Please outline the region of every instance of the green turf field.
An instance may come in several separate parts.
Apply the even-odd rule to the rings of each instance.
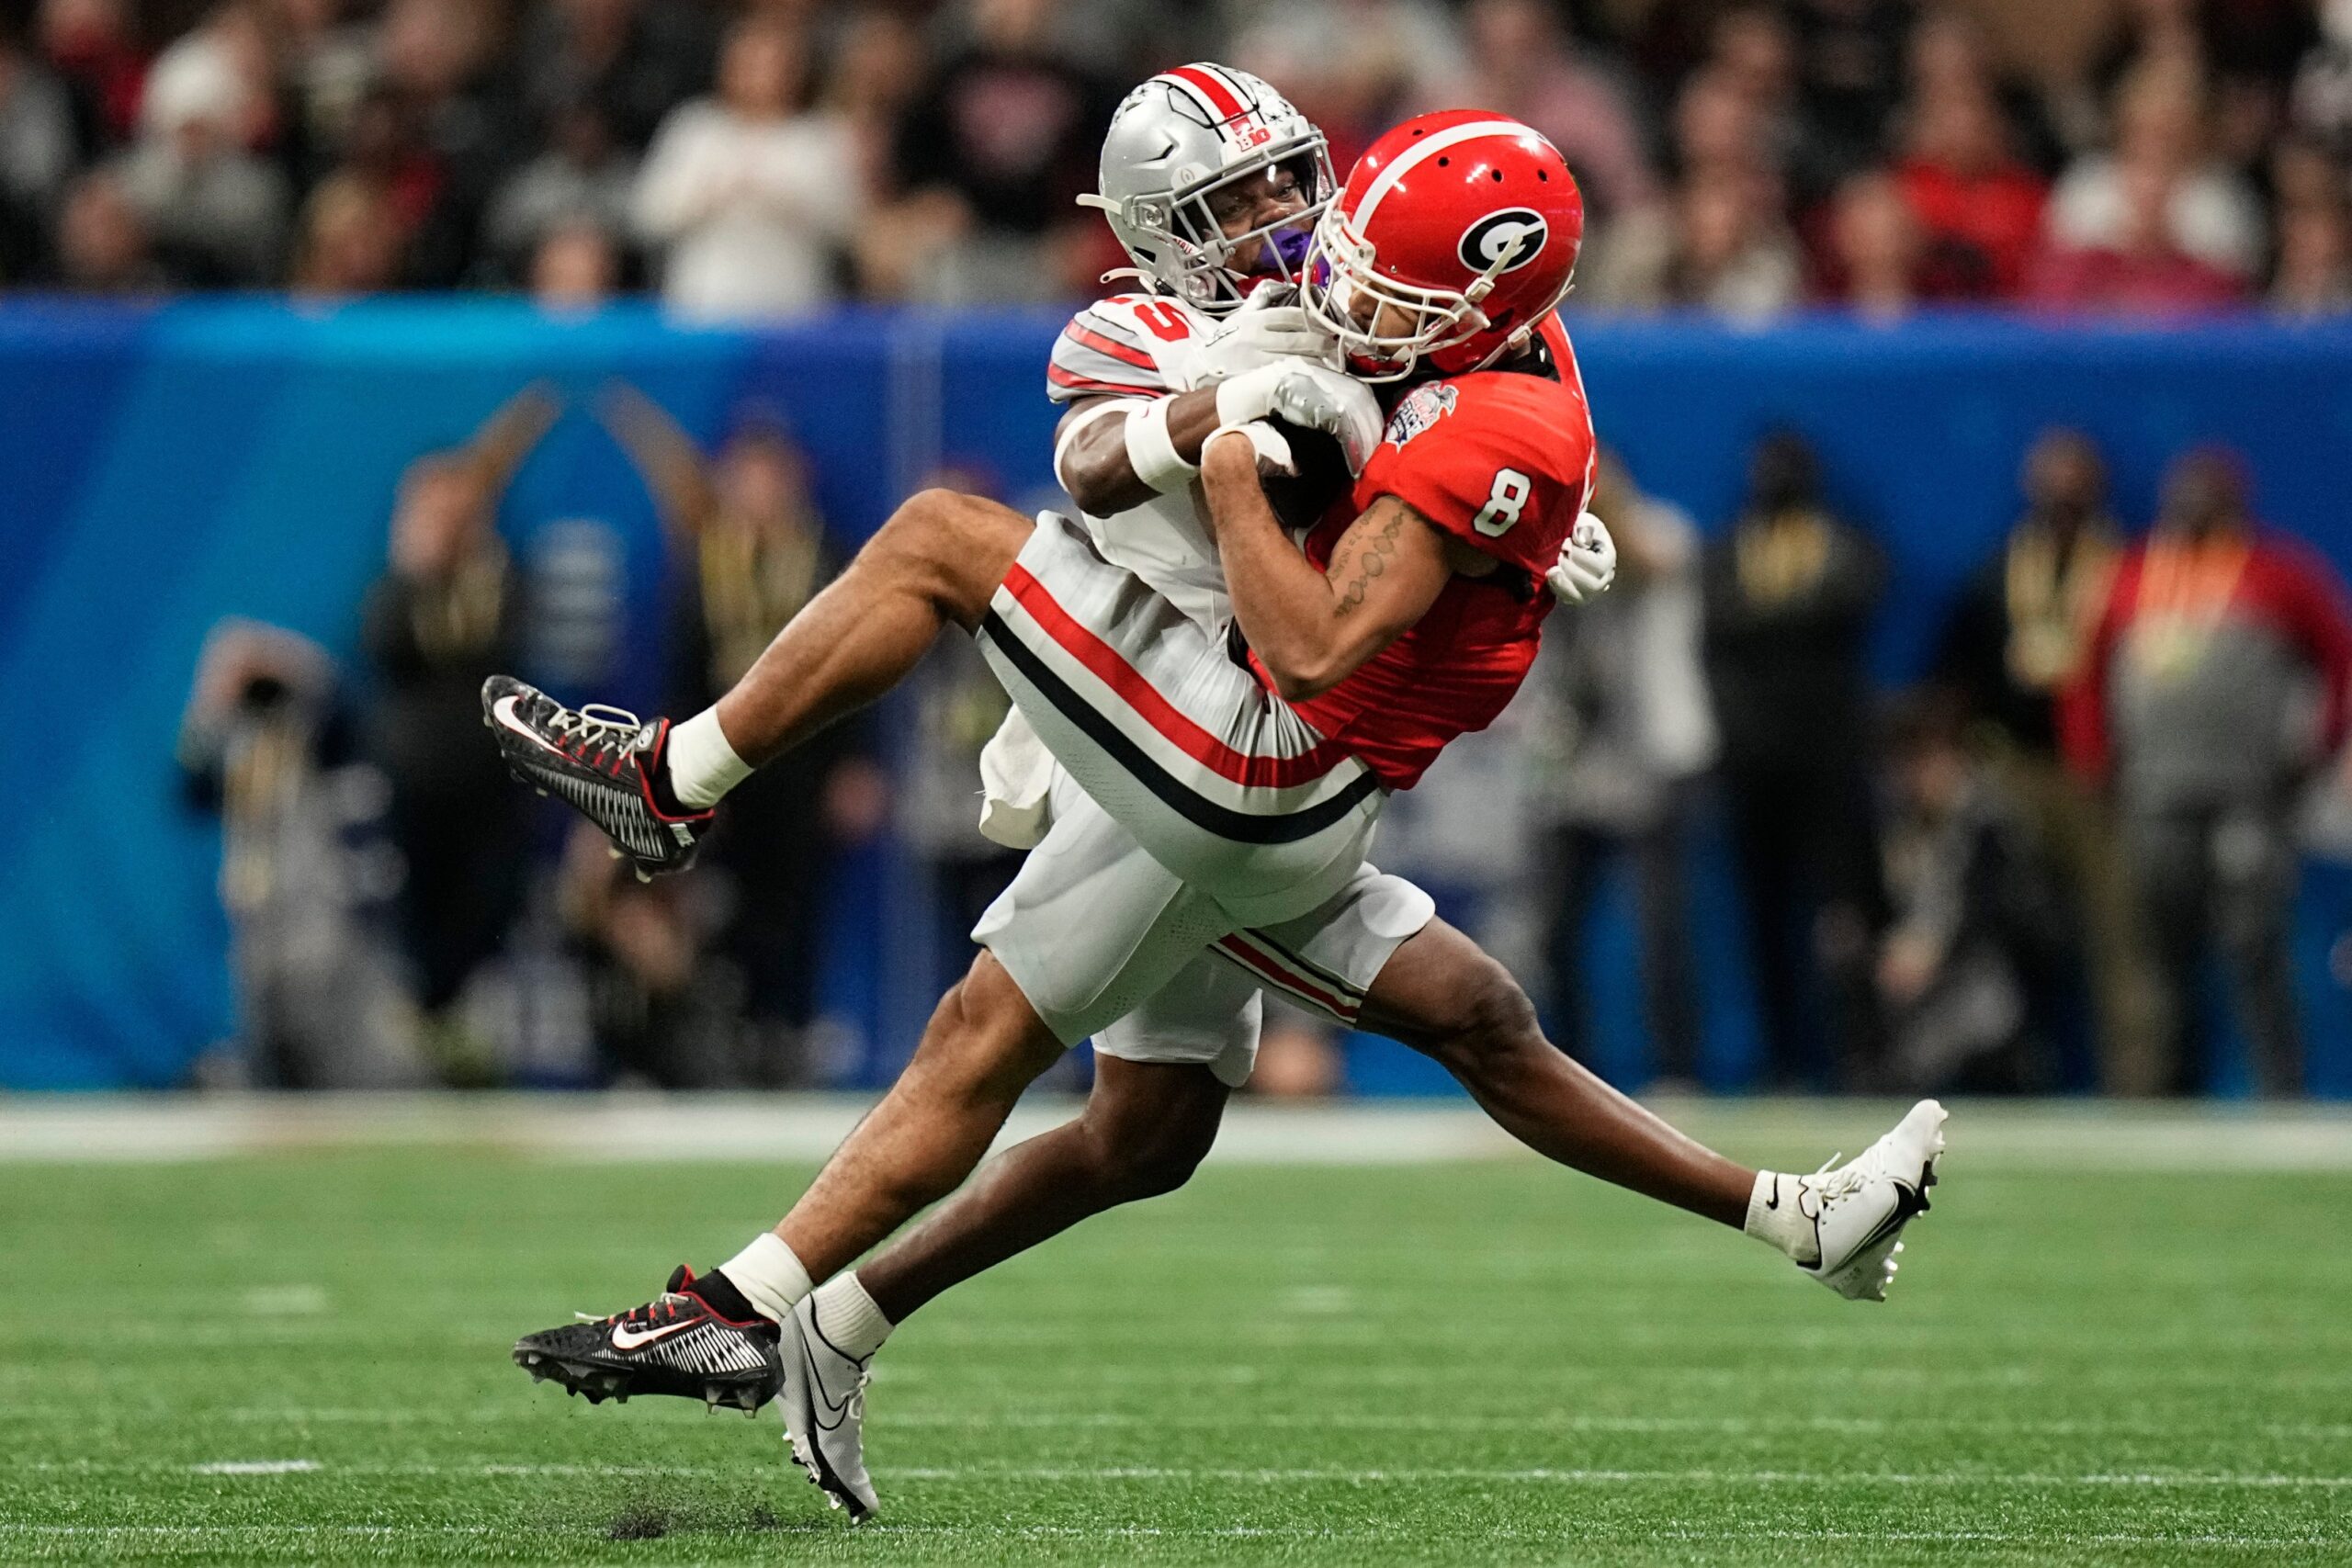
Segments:
[[[2330,1158],[2235,1172],[2077,1168],[2063,1134],[1960,1108],[1935,1212],[1917,1227],[1888,1306],[1842,1303],[1742,1239],[1527,1159],[1354,1168],[1215,1166],[1179,1196],[1108,1217],[936,1304],[885,1350],[870,1399],[871,1455],[887,1513],[852,1533],[784,1460],[779,1423],[651,1401],[594,1409],[526,1380],[505,1356],[517,1332],[642,1299],[672,1262],[721,1258],[790,1199],[803,1172],[774,1166],[594,1164],[454,1147],[82,1166],[0,1164],[0,1223],[14,1287],[0,1298],[0,1561],[923,1562],[2286,1563],[2352,1561],[2352,1162]],[[1735,1153],[1813,1162],[1876,1131],[1877,1109],[1714,1119]],[[1971,1122],[2007,1129],[1972,1159]]]

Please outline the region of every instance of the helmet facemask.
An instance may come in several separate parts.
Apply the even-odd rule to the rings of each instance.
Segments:
[[[1378,274],[1374,246],[1351,229],[1344,215],[1334,208],[1317,224],[1306,262],[1305,302],[1311,315],[1336,337],[1356,378],[1370,382],[1395,381],[1412,375],[1425,355],[1467,341],[1490,324],[1476,302],[1491,288],[1491,274],[1464,290],[1413,285]],[[1404,329],[1382,331],[1384,319],[1402,314]]]
[[[1235,308],[1262,281],[1299,285],[1314,226],[1329,207],[1337,190],[1326,141],[1317,131],[1270,146],[1227,169],[1163,196],[1137,197],[1118,207],[1098,197],[1080,197],[1081,203],[1113,211],[1131,232],[1120,234],[1140,275],[1199,309],[1216,315]],[[1306,199],[1304,209],[1228,235],[1217,214],[1218,200],[1276,171],[1288,172]],[[1256,243],[1255,265],[1244,271],[1231,264],[1250,249]]]
[[[1377,270],[1375,247],[1353,229],[1345,213],[1333,205],[1318,223],[1304,265],[1303,299],[1311,316],[1334,335],[1348,359],[1350,373],[1360,380],[1381,384],[1412,377],[1428,357],[1468,344],[1497,328],[1481,306],[1518,253],[1507,250],[1464,288],[1417,285],[1384,276]],[[1487,367],[1521,342],[1568,291],[1565,282],[1557,294],[1473,364],[1447,370],[1450,375]],[[1383,321],[1402,314],[1405,327],[1382,332]]]

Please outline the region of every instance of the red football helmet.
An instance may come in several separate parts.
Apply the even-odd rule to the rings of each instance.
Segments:
[[[1583,234],[1582,197],[1560,152],[1533,129],[1496,112],[1449,110],[1418,116],[1385,134],[1356,162],[1340,194],[1318,222],[1305,265],[1306,303],[1339,338],[1356,375],[1366,380],[1397,380],[1427,363],[1444,375],[1481,368],[1522,343],[1567,292]]]

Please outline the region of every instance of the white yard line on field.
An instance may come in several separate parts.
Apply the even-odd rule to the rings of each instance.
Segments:
[[[1477,1531],[1479,1540],[1536,1544],[1662,1542],[1735,1545],[1757,1541],[1849,1541],[2030,1546],[2049,1549],[2103,1547],[2188,1547],[2270,1551],[2342,1544],[2339,1536],[1993,1529],[1864,1531],[1619,1527],[1600,1529],[1586,1521],[1573,1528],[1549,1530],[1490,1525]],[[861,1527],[857,1539],[933,1539],[986,1540],[1272,1540],[1338,1542],[1426,1542],[1427,1531],[1419,1527],[1344,1526],[1205,1526],[928,1525],[884,1521]],[[257,1544],[273,1537],[387,1539],[487,1538],[510,1532],[494,1526],[240,1524],[102,1525],[0,1522],[0,1540],[242,1541]],[[698,1525],[678,1532],[682,1539],[734,1533]],[[813,1517],[799,1528],[831,1533],[832,1521]]]
[[[2192,1547],[2265,1551],[2338,1545],[2343,1538],[2325,1534],[2283,1535],[1993,1529],[1854,1531],[1736,1529],[1708,1530],[1675,1527],[1597,1529],[1588,1521],[1568,1529],[1548,1530],[1491,1525],[1477,1531],[1479,1540],[1529,1543],[1664,1542],[1736,1545],[1756,1541],[1890,1541],[1924,1544],[1981,1544],[2068,1548],[2106,1547]],[[1305,1541],[1423,1542],[1428,1533],[1419,1527],[1343,1526],[1204,1526],[930,1525],[885,1522],[861,1527],[857,1539],[1019,1540],[1226,1540],[1272,1539]],[[100,1525],[0,1522],[0,1539],[263,1541],[269,1538],[485,1538],[510,1532],[494,1526],[240,1524]],[[683,1538],[734,1533],[707,1527],[689,1527]],[[810,1519],[802,1529],[831,1531],[831,1520]]]
[[[1305,1431],[1766,1436],[1805,1433],[2010,1436],[2024,1438],[2132,1438],[2236,1441],[2251,1437],[2305,1442],[2352,1442],[2352,1426],[2334,1423],[2260,1423],[2245,1428],[2206,1431],[2174,1421],[1856,1416],[1673,1416],[1536,1412],[1520,1415],[1441,1415],[1379,1412],[1216,1414],[1013,1410],[980,1411],[892,1408],[889,1426],[931,1430],[1301,1430]],[[375,1409],[361,1407],[227,1407],[206,1412],[206,1420],[244,1426],[463,1427],[513,1421],[545,1422],[548,1408],[540,1402],[454,1409]],[[93,1410],[85,1405],[0,1405],[0,1426],[45,1422],[106,1427],[140,1426],[179,1417],[185,1413],[169,1407]]]
[[[288,1474],[315,1472],[322,1468],[318,1461],[305,1459],[260,1461],[220,1461],[196,1464],[189,1467],[192,1473],[228,1476]]]
[[[2352,1488],[2352,1475],[2200,1472],[2118,1472],[1804,1471],[1711,1467],[1635,1469],[1448,1466],[1399,1467],[1022,1466],[895,1466],[885,1473],[892,1481],[1209,1482],[1246,1484],[1332,1483],[1349,1485],[1464,1481],[1527,1484],[1885,1485],[2300,1490]],[[731,1467],[474,1462],[368,1462],[327,1465],[311,1460],[175,1464],[159,1461],[37,1461],[11,1467],[19,1472],[149,1475],[172,1472],[230,1476],[302,1474],[460,1478],[601,1477],[736,1478],[744,1472]]]
[[[0,1105],[0,1162],[174,1161],[277,1151],[425,1147],[493,1149],[566,1160],[639,1162],[729,1160],[814,1162],[829,1156],[871,1102],[864,1098],[816,1095],[683,1097],[520,1094],[459,1098],[395,1095],[15,1098]],[[1952,1159],[1982,1170],[2352,1171],[2352,1111],[2346,1108],[2142,1107],[2084,1101],[1959,1103],[1951,1123]],[[1243,1101],[1230,1110],[1213,1158],[1240,1165],[1406,1165],[1528,1156],[1472,1108],[1439,1100],[1306,1106]],[[1703,1139],[1742,1152],[1806,1154],[1825,1139],[1866,1139],[1901,1111],[1892,1103],[1692,1100],[1661,1103],[1665,1115]],[[1068,1118],[1075,1102],[1042,1096],[1017,1110],[1003,1140],[1023,1139]]]

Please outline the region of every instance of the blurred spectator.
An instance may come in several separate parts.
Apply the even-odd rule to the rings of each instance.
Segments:
[[[665,120],[646,162],[635,196],[639,227],[649,243],[662,249],[663,296],[674,309],[702,319],[776,316],[813,310],[835,298],[836,251],[854,228],[865,201],[854,141],[843,120],[807,109],[808,64],[802,38],[779,25],[755,19],[738,25],[722,55],[718,96],[682,106]]]
[[[1873,160],[1897,95],[1913,7],[1904,0],[1792,0],[1790,10],[1794,28],[1797,78],[1808,123],[1827,152],[1826,174],[1835,178]]]
[[[2175,1091],[2211,1087],[2214,1076],[2198,1028],[2200,965],[2210,942],[2228,975],[2239,1029],[2253,1049],[2256,1081],[2265,1095],[2292,1094],[2301,1087],[2301,1033],[2287,942],[2299,866],[2292,818],[2301,788],[2344,743],[2352,672],[2352,625],[2335,573],[2308,546],[2257,529],[2248,511],[2245,477],[2235,455],[2208,448],[2184,455],[2169,470],[2154,534],[2121,562],[2064,716],[2068,754],[2082,771],[2113,788],[2166,1001],[2165,1054]]]
[[[1867,752],[1871,714],[1864,642],[1887,577],[1878,546],[1826,509],[1812,446],[1793,432],[1776,432],[1760,442],[1751,461],[1748,498],[1730,530],[1709,547],[1702,567],[1705,652],[1744,899],[1770,1082],[1779,1088],[1865,1081],[1875,1043],[1871,963],[1883,908]],[[1831,1055],[1826,1073],[1816,1043],[1825,1037]]]
[[[535,302],[544,310],[559,313],[590,312],[609,301],[620,281],[622,257],[608,231],[594,221],[577,218],[552,228],[542,236],[529,264],[528,289]]]
[[[1815,143],[1798,91],[1794,36],[1787,16],[1775,6],[1758,0],[1727,8],[1713,21],[1705,75],[1752,114],[1760,133],[1753,146],[1724,148],[1714,162],[1728,154],[1792,178],[1794,185],[1809,194],[1822,189],[1830,182],[1823,150]],[[1691,128],[1686,121],[1677,126],[1682,173],[1700,173],[1711,160],[1694,154]]]
[[[1838,297],[1865,319],[1884,323],[1899,321],[1918,303],[1922,243],[1919,220],[1893,176],[1875,171],[1851,175],[1838,187],[1829,220],[1833,287]]]
[[[1698,972],[1689,919],[1688,833],[1698,781],[1714,759],[1715,731],[1701,663],[1698,531],[1689,516],[1667,501],[1644,494],[1614,455],[1602,457],[1590,508],[1608,525],[1620,550],[1620,576],[1611,594],[1550,624],[1533,680],[1542,713],[1533,727],[1537,806],[1548,823],[1546,844],[1552,899],[1547,942],[1555,1040],[1581,1061],[1592,1061],[1581,960],[1589,916],[1614,863],[1631,870],[1636,896],[1645,1019],[1658,1077],[1688,1086],[1698,1078]]]
[[[2086,435],[2056,428],[2042,434],[2028,452],[2020,477],[2026,506],[1996,554],[1969,580],[1941,636],[1935,660],[1936,682],[1958,702],[2009,797],[2026,816],[2041,859],[2059,875],[2089,968],[2103,1085],[2109,1092],[2147,1096],[2163,1087],[2154,1054],[2157,1003],[2112,818],[2102,800],[2068,768],[2059,750],[2058,694],[2079,677],[2121,552],[2120,531],[2107,508],[2105,461]]]
[[[380,836],[386,793],[382,775],[353,760],[353,738],[329,657],[316,644],[288,630],[232,618],[217,624],[207,637],[176,749],[193,804],[220,816],[223,832],[220,888],[232,932],[232,960],[247,1079],[262,1087],[297,1089],[409,1088],[426,1077],[413,1047],[413,1010],[398,982],[382,928],[382,907],[399,876]]]
[[[1791,309],[1801,296],[1802,261],[1795,241],[1769,199],[1770,186],[1752,177],[1728,174],[1688,181],[1667,210],[1645,209],[1628,215],[1611,228],[1589,283],[1592,303],[1627,308],[1696,307],[1746,321],[1762,321]]]
[[[2271,150],[2266,176],[2272,205],[2281,210],[2341,202],[2352,194],[2352,182],[2347,182],[2345,169],[2324,145],[2308,135],[2294,131],[2280,138]]]
[[[630,388],[616,387],[599,413],[645,474],[684,561],[673,610],[668,712],[699,713],[737,682],[783,627],[840,570],[809,489],[806,458],[779,425],[755,415],[741,423],[710,460],[660,407]],[[722,910],[713,945],[733,964],[738,1009],[748,1025],[742,1058],[749,1080],[769,1086],[805,1082],[815,1071],[808,1052],[823,922],[837,852],[877,832],[888,812],[887,784],[865,752],[865,727],[850,720],[764,766],[730,795],[725,821],[698,862],[706,877],[718,886]]]
[[[375,676],[375,694],[360,718],[366,750],[391,782],[391,833],[404,861],[400,929],[419,1003],[427,1014],[445,1019],[476,969],[501,949],[520,906],[529,855],[526,793],[514,788],[494,750],[481,744],[480,687],[488,675],[514,668],[522,631],[520,584],[493,525],[499,499],[512,475],[553,423],[560,409],[551,394],[535,386],[492,414],[466,448],[420,457],[402,478],[392,518],[390,570],[369,591],[363,612],[362,644]],[[444,1021],[431,1039],[445,1073],[469,1079],[484,1072],[478,1047]]]
[[[1801,256],[1782,218],[1784,188],[1766,116],[1759,105],[1727,70],[1718,67],[1693,76],[1678,101],[1674,123],[1678,188],[1669,202],[1629,212],[1595,239],[1594,254],[1582,276],[1578,297],[1599,305],[1645,309],[1694,305],[1748,320],[1763,320],[1795,304],[1802,282]]]
[[[83,144],[89,148],[112,148],[130,141],[139,119],[148,66],[130,11],[130,0],[41,0],[39,25],[40,51],[74,93]]]
[[[540,124],[549,124],[565,107],[584,101],[595,104],[621,143],[631,150],[644,148],[665,116],[711,82],[713,54],[707,9],[657,0],[549,0],[532,8],[518,52],[526,103]]]
[[[401,226],[379,187],[353,175],[338,175],[320,184],[306,204],[289,286],[296,295],[328,299],[379,293],[393,288],[401,279]]]
[[[1898,113],[1896,126],[1906,137],[1927,104],[1940,99],[1983,98],[1990,105],[1999,128],[1995,142],[2004,159],[2013,158],[2038,176],[2054,172],[2064,163],[2064,146],[2050,115],[2045,85],[2018,73],[2001,54],[1980,10],[1948,3],[1924,6],[1906,50],[1907,100]]]
[[[897,135],[894,160],[899,188],[921,203],[929,255],[910,280],[918,294],[938,301],[1054,299],[1094,290],[1102,226],[1081,215],[1074,199],[1095,187],[1101,141],[1120,90],[1057,55],[1049,34],[1057,0],[974,0],[972,41],[916,94]]]
[[[1930,694],[1913,698],[1897,715],[1888,750],[1892,807],[1884,845],[1891,920],[1878,954],[1877,980],[1887,1016],[1890,1076],[1908,1092],[2045,1092],[2053,1085],[2047,1042],[2032,1036],[2029,994],[2054,967],[2065,946],[2066,921],[2031,835],[1995,773],[1973,758],[1963,743],[1958,709]]]
[[[2053,191],[2048,220],[2050,243],[2059,251],[2129,256],[2168,254],[2191,259],[2206,271],[2245,280],[2260,271],[2265,251],[2260,207],[2241,175],[2211,156],[2206,94],[2195,65],[2161,60],[2139,66],[2119,85],[2112,150],[2076,160]]]
[[[282,174],[244,148],[256,114],[251,85],[241,73],[227,47],[185,42],[157,64],[146,85],[140,141],[121,167],[123,184],[168,270],[183,282],[202,286],[254,285],[275,278],[284,248],[288,195]]]
[[[522,116],[495,70],[500,11],[473,0],[392,0],[376,34],[378,79],[359,103],[344,148],[344,166],[378,185],[401,227],[407,275],[423,287],[451,288],[465,276],[481,217],[527,135]]]
[[[617,144],[599,108],[586,100],[560,108],[552,123],[546,150],[510,176],[496,194],[484,221],[483,241],[491,271],[509,280],[522,277],[544,242],[559,228],[589,224],[616,238],[631,231],[633,194],[638,174],[637,161]]]
[[[1591,51],[1573,49],[1557,9],[1538,0],[1473,0],[1465,15],[1470,55],[1466,75],[1430,91],[1419,107],[1431,109],[1472,105],[1498,110],[1530,124],[1554,142],[1569,164],[1592,215],[1603,220],[1652,203],[1660,194],[1632,107],[1616,79],[1594,62]]]
[[[2268,299],[2273,309],[2284,314],[2305,317],[2343,314],[2352,310],[2352,210],[2342,199],[2283,208],[2278,220],[2278,257]]]
[[[1715,67],[1694,75],[1677,97],[1672,128],[1675,174],[1686,185],[1718,179],[1753,182],[1760,186],[1758,200],[1777,210],[1785,203],[1784,174],[1788,152],[1775,129],[1770,102],[1730,67]]]
[[[1444,84],[1464,83],[1468,68],[1461,24],[1453,11],[1433,0],[1293,0],[1277,7],[1231,0],[1222,7],[1229,46],[1208,55],[1261,75],[1327,134],[1335,167],[1342,175],[1368,144],[1404,115],[1406,104],[1430,100]]]
[[[2352,157],[2352,0],[2323,0],[2317,8],[2321,37],[2300,63],[2293,81],[2290,115],[2294,124],[2339,157]]]
[[[2161,170],[2137,166],[2120,171],[2114,193],[2122,204],[2120,228],[2110,241],[2088,247],[2053,250],[2040,260],[2030,283],[2030,298],[2046,306],[2160,316],[2230,306],[2245,299],[2246,286],[2242,276],[2218,268],[2177,248],[2170,219],[2172,190]]]
[[[895,130],[925,72],[927,60],[922,33],[906,15],[892,9],[870,6],[858,10],[848,22],[835,51],[823,107],[846,123],[858,152],[857,171],[865,190],[879,193],[890,187]]]
[[[102,168],[80,177],[67,196],[60,224],[56,274],[59,284],[71,290],[100,294],[134,294],[159,291],[166,281],[151,251],[142,220],[116,174]]]
[[[1922,292],[1937,299],[2012,299],[2020,291],[2028,265],[2038,246],[2047,194],[2046,183],[2017,157],[2010,127],[1988,81],[1979,76],[1922,73],[1917,95],[1908,109],[1896,179],[1923,231]]]
[[[692,873],[642,883],[611,850],[610,840],[588,823],[572,823],[556,885],[559,915],[569,942],[585,972],[589,1028],[605,1072],[668,1089],[707,1089],[738,1087],[743,1082],[733,1061],[725,998],[703,952],[710,913],[704,883]]]
[[[19,280],[37,268],[48,248],[48,237],[58,202],[74,170],[77,149],[69,97],[63,86],[17,41],[9,24],[0,19],[0,281]]]
[[[313,183],[322,173],[330,152],[345,145],[359,105],[379,75],[374,27],[351,20],[351,0],[270,0],[266,12],[272,21],[283,132],[279,161],[300,184]]]

